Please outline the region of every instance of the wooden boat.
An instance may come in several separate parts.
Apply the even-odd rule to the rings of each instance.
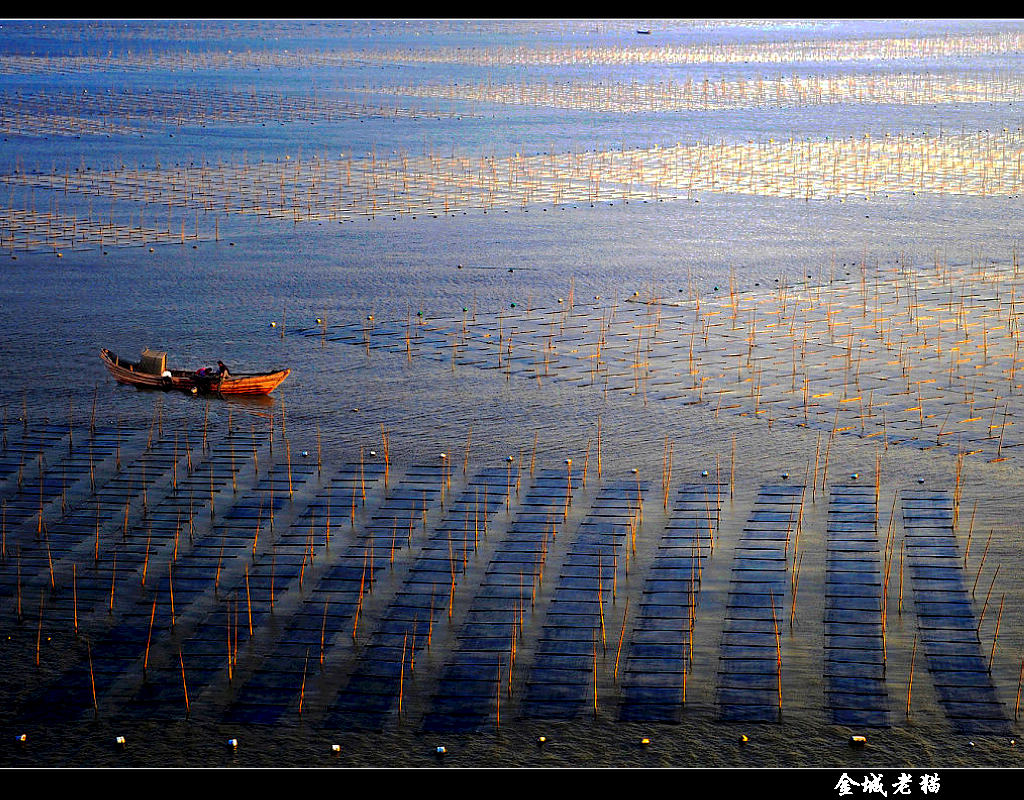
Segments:
[[[100,355],[108,370],[119,383],[145,388],[169,390],[174,389],[195,393],[213,393],[225,395],[266,395],[273,391],[291,372],[287,369],[263,373],[245,373],[222,375],[215,371],[166,369],[166,353],[146,349],[137,363],[121,358],[109,350],[101,348]]]

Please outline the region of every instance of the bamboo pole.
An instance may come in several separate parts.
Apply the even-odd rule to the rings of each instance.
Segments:
[[[1019,715],[1020,703],[1022,687],[1024,684],[1024,656],[1022,656],[1018,679],[1018,685],[1016,695],[1015,703],[1014,720],[1018,719]]]
[[[400,668],[398,704],[398,713],[399,721],[401,720],[403,713],[404,680],[405,678],[405,664],[408,639],[408,635],[406,632],[403,642],[402,659]]]
[[[185,706],[186,713],[186,717],[190,717],[190,707],[189,698],[182,652],[179,647],[179,660],[182,682]]]
[[[906,716],[909,720],[911,707],[911,698],[917,647],[917,636],[915,635],[913,644],[912,655],[908,679],[906,701]]]
[[[623,644],[629,606],[629,598],[627,595],[623,611],[622,621],[614,665],[613,678],[617,681],[619,661]]]
[[[91,653],[91,644],[88,638],[86,639],[90,678],[90,683],[94,712],[94,714],[98,714],[98,702],[96,688],[93,665]]]
[[[1005,597],[1005,594],[1001,596],[999,609],[997,617],[988,666],[988,671],[991,675],[999,632]]]

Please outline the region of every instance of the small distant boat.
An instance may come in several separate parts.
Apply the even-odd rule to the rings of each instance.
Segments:
[[[649,35],[651,34],[651,30],[649,29],[637,29],[635,34],[644,35]]]
[[[194,393],[212,393],[226,395],[266,395],[273,391],[290,373],[289,369],[260,373],[245,373],[222,375],[215,370],[202,369],[194,371],[166,368],[166,353],[144,349],[139,362],[133,362],[120,358],[108,349],[101,349],[100,355],[108,370],[119,383],[145,388],[169,390],[173,389]]]

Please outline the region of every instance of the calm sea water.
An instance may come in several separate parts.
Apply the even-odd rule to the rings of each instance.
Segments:
[[[267,409],[132,391],[111,382],[97,357],[101,346],[132,357],[144,347],[166,349],[174,365],[195,366],[222,359],[239,370],[289,366],[293,374],[275,394],[271,411],[286,418],[294,449],[312,450],[320,435],[327,463],[338,463],[380,443],[381,425],[390,430],[396,470],[463,445],[471,425],[474,460],[494,464],[541,439],[541,457],[554,464],[586,447],[601,413],[610,473],[636,463],[657,477],[665,435],[681,437],[679,475],[728,459],[729,442],[739,434],[743,455],[738,482],[749,489],[784,468],[802,469],[817,442],[795,430],[754,431],[740,423],[588,392],[504,380],[482,370],[419,362],[294,335],[323,317],[331,325],[406,318],[409,313],[458,318],[464,306],[492,319],[515,303],[550,306],[572,289],[577,299],[628,299],[636,290],[670,297],[696,287],[706,296],[734,280],[743,292],[880,264],[1008,258],[1019,236],[1019,200],[943,197],[883,198],[844,204],[714,195],[695,203],[624,203],[461,214],[452,217],[295,224],[222,217],[219,241],[180,245],[26,254],[0,261],[0,305],[5,323],[0,353],[0,402],[9,417],[87,424],[94,407],[98,421],[144,431],[161,412],[194,429],[207,417],[263,420]],[[124,721],[116,708],[61,729],[35,728],[28,746],[12,748],[27,692],[5,679],[0,763],[8,765],[405,766],[1017,766],[1017,752],[1007,738],[954,736],[940,711],[925,699],[915,717],[873,734],[869,749],[850,750],[847,731],[825,724],[821,708],[820,633],[811,622],[790,642],[794,688],[807,678],[819,693],[794,697],[782,723],[743,730],[714,721],[715,641],[701,643],[693,713],[678,727],[617,723],[611,710],[592,719],[546,726],[512,717],[496,732],[448,739],[449,757],[437,760],[434,740],[409,724],[366,739],[293,720],[278,728],[237,729],[214,717],[162,724]],[[567,113],[541,107],[465,106],[477,116],[189,126],[108,137],[5,134],[0,150],[0,172],[56,169],[270,159],[314,153],[450,152],[497,155],[775,137],[812,137],[1017,127],[1023,121],[1016,103],[885,107],[865,106],[639,115]],[[218,51],[297,51],[490,46],[636,45],[636,25],[546,21],[501,24],[333,22],[167,23],[4,22],[0,37],[0,58]],[[362,99],[355,86],[471,81],[704,79],[900,69],[892,64],[712,65],[598,69],[367,63],[342,67],[176,70],[3,71],[0,91],[244,88]],[[642,43],[726,43],[1017,31],[1013,22],[792,22],[771,24],[659,26]],[[41,685],[55,677],[34,667],[34,629],[24,622],[3,657]],[[904,64],[914,70],[1021,70],[1020,55],[1003,58]],[[949,459],[897,453],[892,467],[948,477]],[[837,444],[850,468],[868,469],[875,456]],[[1011,707],[1014,676],[1009,658],[999,678]],[[113,749],[108,742],[129,729],[130,748]],[[236,734],[243,745],[228,753],[222,742]],[[543,729],[551,745],[535,744]]]

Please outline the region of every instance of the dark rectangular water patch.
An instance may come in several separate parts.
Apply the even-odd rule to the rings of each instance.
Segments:
[[[551,627],[546,626],[543,632],[539,636],[534,650],[539,653],[581,652],[581,644],[584,648],[600,640],[600,623],[596,614],[590,617],[585,621],[577,617],[569,620],[570,624],[559,624],[567,621],[566,617],[560,617]]]
[[[907,554],[912,565],[941,564],[943,559],[947,559],[951,565],[962,560],[957,546],[949,540],[945,545],[929,545],[925,548],[918,548],[917,543],[911,544],[908,536],[907,543]]]
[[[878,557],[868,553],[838,554],[833,553],[826,557],[826,582],[836,583],[843,582],[858,582],[878,581],[880,573],[880,561]]]
[[[578,701],[586,698],[590,690],[589,682],[585,680],[568,683],[564,682],[564,676],[550,675],[548,680],[536,680],[531,677],[526,683],[529,696],[524,702],[524,707],[534,703],[562,702],[574,700]]]
[[[458,648],[465,653],[496,653],[506,658],[510,648],[510,637],[496,632],[491,636],[481,635],[457,634]]]
[[[924,630],[931,629],[950,629],[963,631],[976,629],[976,622],[973,616],[948,616],[940,614],[934,615],[928,615],[918,612],[918,627]]]
[[[955,716],[949,716],[953,727],[959,733],[967,735],[979,735],[983,734],[998,735],[1007,735],[1012,732],[1012,727],[1009,721],[1004,718],[982,719],[970,717],[961,719]]]
[[[943,563],[937,564],[933,563],[923,564],[910,562],[908,571],[915,584],[918,579],[962,586],[962,561],[958,559],[949,559]]]
[[[776,601],[775,612],[777,616],[781,614],[780,601],[784,598],[782,593],[784,586],[781,582],[772,584],[764,584],[764,590],[755,592],[749,591],[742,593],[730,593],[727,602],[727,616],[735,616],[735,610],[744,609],[755,612],[756,616],[752,616],[748,613],[745,618],[752,618],[771,619],[771,599],[773,595]],[[779,587],[779,591],[768,591],[771,586]]]
[[[838,561],[850,556],[845,554],[852,554],[868,560],[871,553],[877,553],[879,545],[877,539],[872,535],[861,538],[849,537],[848,532],[831,530],[826,532],[831,540],[833,533],[843,536],[843,540],[829,543],[827,559]]]
[[[932,681],[935,686],[966,687],[976,688],[985,683],[984,676],[988,674],[986,663],[983,669],[948,670],[932,672]]]
[[[923,629],[919,631],[919,638],[927,645],[931,643],[972,643],[976,646],[980,646],[980,641],[977,629],[973,627],[966,628],[937,630],[931,630]]]
[[[469,713],[478,708],[481,700],[493,700],[498,690],[499,681],[498,676],[499,665],[496,661],[486,673],[482,672],[473,678],[464,678],[458,681],[443,679],[436,694],[435,699],[443,698],[449,709],[458,708],[460,713]],[[507,673],[507,668],[501,665],[502,671]]]
[[[956,568],[948,568],[939,573],[917,570],[910,572],[914,582],[915,590],[932,593],[937,597],[942,595],[955,596],[963,594],[965,590],[962,572]]]
[[[549,610],[549,615],[557,615],[559,620],[555,627],[566,625],[575,625],[575,621],[565,618],[575,616],[590,618],[599,614],[601,607],[596,598],[592,600],[578,600],[571,598],[563,599],[559,596],[552,600]]]
[[[778,673],[776,669],[759,672],[748,672],[732,671],[720,673],[718,680],[719,687],[724,689],[739,690],[755,690],[761,692],[777,692],[778,684]]]
[[[641,598],[640,604],[641,614],[656,617],[673,617],[677,618],[681,615],[685,617],[690,606],[694,593],[699,593],[699,586],[695,586],[692,592],[688,589],[680,587],[680,591],[673,592],[663,591],[655,593],[644,593]]]
[[[846,590],[863,594],[865,588],[872,588],[879,592],[881,588],[881,577],[877,564],[872,568],[863,568],[846,570],[834,568],[827,571],[826,580],[827,591],[839,592]]]
[[[527,679],[525,684],[559,685],[567,683],[577,684],[586,681],[593,668],[593,659],[579,658],[564,658],[557,661],[544,660],[535,665]]]
[[[639,687],[680,688],[682,684],[682,677],[685,669],[681,664],[672,663],[663,665],[647,664],[642,665],[642,669],[627,668],[623,672],[622,682],[624,688]]]
[[[883,688],[875,693],[853,692],[847,692],[835,690],[831,688],[826,689],[826,703],[833,709],[853,709],[865,711],[888,712],[889,708],[889,699]]]
[[[531,575],[535,567],[539,566],[547,555],[542,551],[540,542],[523,542],[520,547],[504,548],[495,554],[485,570],[486,575],[498,575],[517,574],[521,571]]]
[[[851,648],[829,647],[825,649],[825,662],[835,664],[873,664],[884,665],[885,661],[881,648]]]
[[[663,662],[663,666],[657,667],[662,669],[668,664],[682,661],[687,656],[688,650],[685,642],[675,642],[647,643],[634,640],[631,645],[629,656],[631,666],[634,659],[646,659]]]
[[[875,661],[831,661],[826,656],[824,667],[824,675],[830,679],[835,678],[854,678],[867,681],[885,681],[885,664],[881,660]]]
[[[768,708],[778,715],[778,691],[777,684],[766,687],[751,686],[733,687],[720,686],[717,690],[718,702],[724,714],[725,707],[731,707],[736,710],[746,708]]]
[[[248,702],[234,706],[228,710],[226,717],[228,721],[241,724],[270,725],[278,723],[287,708],[290,692],[280,690],[276,695],[270,694],[265,703]]]
[[[720,645],[720,671],[726,671],[730,669],[728,662],[733,661],[741,661],[745,662],[762,660],[774,669],[776,665],[777,648],[775,641],[771,640],[763,644],[747,643],[731,644],[723,641]]]
[[[631,702],[627,696],[620,707],[620,720],[626,722],[657,722],[674,723],[679,721],[682,710],[678,702],[672,703],[655,703],[651,704],[636,702]]]
[[[758,596],[748,595],[751,600],[750,605],[727,605],[727,617],[728,621],[747,620],[760,620],[771,626],[775,620],[781,624],[782,617],[781,610],[777,603],[773,617],[773,612],[770,605],[771,597],[767,594]],[[777,602],[782,594],[776,594],[775,597]]]
[[[866,615],[855,621],[850,620],[826,622],[826,636],[881,636],[883,629],[878,614],[870,616]]]
[[[682,697],[682,687],[653,687],[632,685],[623,689],[623,702],[631,705],[638,704],[673,706],[681,703]]]
[[[998,715],[1004,712],[993,687],[984,685],[942,685],[936,684],[935,689],[936,693],[942,702],[947,704],[981,709],[983,707],[998,709]],[[986,716],[985,710],[980,712],[979,716]]]
[[[869,529],[873,530],[876,520],[875,511],[872,506],[870,510],[865,509],[860,511],[846,510],[839,512],[830,512],[830,517],[828,521],[828,529],[834,531],[865,531]]]
[[[866,650],[881,653],[882,647],[882,639],[880,634],[854,635],[839,635],[826,631],[825,636],[825,646],[827,651],[857,651]]]
[[[888,711],[879,711],[868,709],[834,708],[830,709],[830,716],[833,724],[851,727],[889,727],[890,723]]]
[[[825,642],[824,666],[826,702],[832,721],[849,720],[883,727],[888,725],[888,698],[883,677],[885,667],[881,621],[881,585],[879,547],[875,530],[876,506],[873,494],[867,500],[864,493],[851,494],[849,488],[834,485],[831,491],[826,529]]]
[[[863,671],[851,670],[849,674],[833,674],[828,680],[828,691],[833,691],[846,695],[871,695],[886,696],[885,682],[881,670],[874,676],[869,676],[857,673]]]
[[[920,587],[915,582],[914,600],[922,609],[938,609],[943,613],[955,613],[961,616],[964,612],[973,613],[972,604],[966,592],[962,587],[957,590],[952,589],[940,590]]]
[[[572,699],[561,701],[553,699],[541,698],[524,701],[523,708],[524,715],[531,718],[546,719],[572,719],[582,713],[582,702],[586,699],[585,695],[580,695]]]
[[[719,720],[726,722],[779,722],[780,713],[775,705],[751,705],[747,706],[731,704],[726,700],[720,700]]]
[[[560,603],[574,602],[579,603],[597,603],[599,594],[610,596],[613,583],[613,576],[609,567],[608,574],[602,579],[596,575],[588,575],[576,576],[564,573],[559,576],[560,580],[553,599]]]
[[[951,700],[944,700],[944,705],[950,718],[960,720],[964,722],[973,722],[988,721],[1008,724],[1002,704],[997,701],[981,702],[962,702]]]
[[[933,679],[938,697],[948,717],[962,730],[978,730],[977,725],[1006,725],[1007,721],[1000,705],[988,702],[996,696],[977,637],[977,625],[971,602],[962,588],[963,564],[958,555],[952,527],[952,511],[944,511],[941,515],[935,514],[929,524],[934,530],[927,531],[928,536],[907,537],[908,550],[913,554],[911,574],[919,629],[925,639],[924,646],[928,669]],[[919,528],[921,510],[912,506],[923,504],[910,498],[904,498],[904,525]],[[920,560],[914,557],[921,552],[928,554],[929,558]],[[951,506],[948,496],[943,493],[947,505]],[[942,499],[933,494],[930,500]],[[945,556],[942,563],[937,555]]]

